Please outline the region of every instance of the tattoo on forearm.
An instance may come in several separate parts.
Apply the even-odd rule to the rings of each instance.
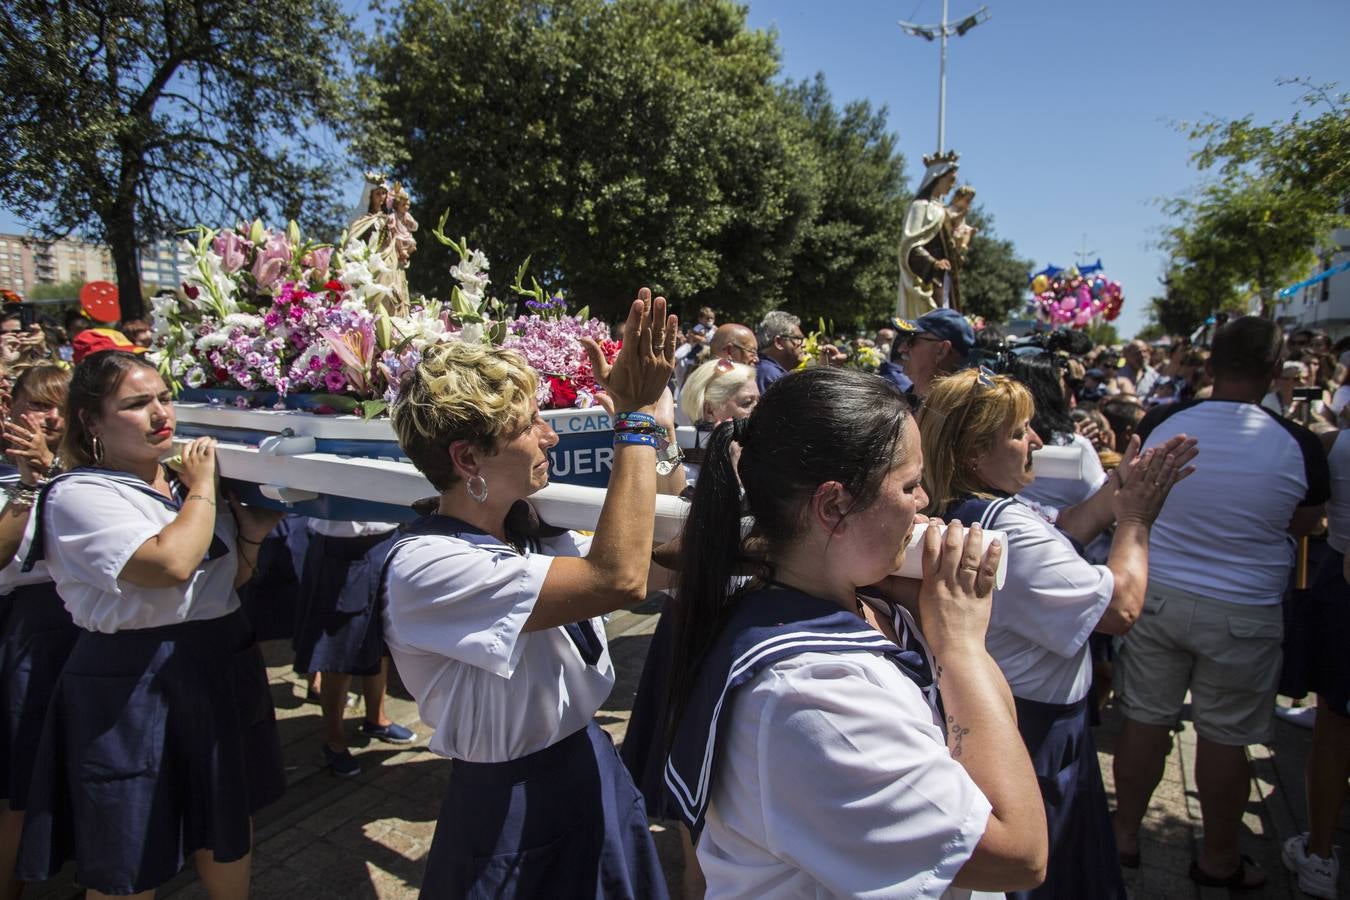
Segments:
[[[953,716],[948,716],[947,719],[949,744],[951,748],[951,754],[953,758],[960,758],[963,752],[962,743],[964,736],[970,733],[970,729],[959,725]]]

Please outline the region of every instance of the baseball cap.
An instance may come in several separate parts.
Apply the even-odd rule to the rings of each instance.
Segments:
[[[147,349],[135,344],[119,331],[111,328],[87,328],[75,337],[72,342],[73,352],[73,361],[77,364],[89,355],[106,350],[117,350],[142,354]]]
[[[928,312],[914,320],[893,319],[893,323],[899,334],[919,332],[931,334],[943,340],[949,341],[960,355],[965,356],[975,347],[975,336],[973,326],[958,312],[949,308],[940,308]]]

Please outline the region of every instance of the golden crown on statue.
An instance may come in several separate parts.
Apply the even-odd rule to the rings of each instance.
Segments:
[[[955,165],[958,161],[959,155],[957,151],[952,150],[945,153],[925,155],[922,159],[925,166],[930,167],[938,163]]]

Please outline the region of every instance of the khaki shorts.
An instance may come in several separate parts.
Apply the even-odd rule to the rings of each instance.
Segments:
[[[1122,714],[1139,723],[1171,727],[1178,722],[1187,690],[1191,693],[1192,715],[1198,735],[1212,742],[1235,747],[1272,740],[1274,699],[1282,662],[1283,619],[1281,605],[1253,606],[1225,602],[1150,581],[1141,616],[1121,642],[1115,669],[1115,685]]]

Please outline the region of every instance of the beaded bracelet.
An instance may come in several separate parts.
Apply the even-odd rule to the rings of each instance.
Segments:
[[[616,432],[614,436],[613,442],[615,446],[622,444],[639,444],[651,447],[655,449],[659,449],[659,441],[655,435],[630,432],[622,433]]]
[[[613,417],[615,431],[640,423],[653,427],[657,425],[655,418],[650,414],[635,411],[631,412],[618,412]]]
[[[656,436],[663,440],[669,440],[669,432],[664,426],[656,425],[639,425],[637,426],[616,427],[614,430],[616,434],[648,434]]]
[[[16,485],[6,487],[5,491],[9,504],[18,509],[27,509],[33,506],[45,482],[29,485],[20,482]]]

